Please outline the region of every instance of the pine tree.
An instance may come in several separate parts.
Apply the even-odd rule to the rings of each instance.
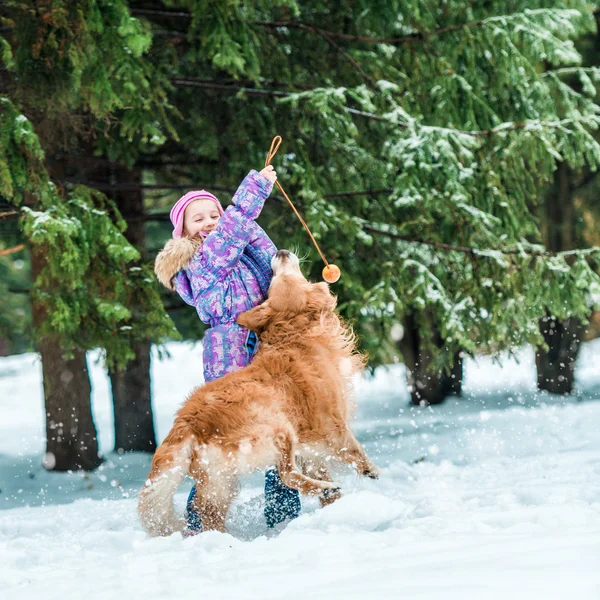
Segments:
[[[593,132],[598,126],[598,107],[589,96],[561,80],[564,69],[577,69],[582,59],[572,41],[596,28],[589,4],[581,1],[561,2],[433,3],[414,1],[340,4],[283,2],[276,6],[191,2],[163,3],[172,13],[137,4],[133,14],[154,24],[156,42],[152,50],[158,62],[165,59],[162,47],[171,47],[179,59],[168,67],[177,73],[173,102],[187,118],[178,138],[199,163],[178,168],[179,177],[188,172],[189,181],[214,181],[217,188],[233,188],[249,164],[259,165],[274,133],[282,134],[285,143],[275,161],[281,181],[296,200],[330,259],[343,267],[343,280],[338,286],[342,311],[356,323],[364,350],[369,351],[372,365],[391,360],[397,349],[388,336],[393,323],[410,324],[419,333],[418,376],[426,378],[450,364],[457,353],[496,352],[529,343],[544,343],[537,322],[549,311],[559,318],[588,318],[591,296],[598,287],[597,250],[552,252],[544,248],[535,209],[542,188],[552,180],[557,163],[596,170],[600,154]],[[308,248],[307,240],[289,211],[274,199],[265,211],[267,228],[277,240]],[[414,388],[413,401],[439,402],[441,383],[430,396]],[[313,250],[312,276],[318,278],[321,267]],[[156,171],[158,180],[169,182],[169,168]]]
[[[419,335],[419,377],[424,377],[451,364],[457,353],[494,352],[543,341],[537,323],[548,312],[559,318],[588,318],[591,297],[600,284],[596,271],[598,250],[547,252],[535,212],[541,189],[551,181],[558,163],[595,170],[600,159],[600,149],[593,134],[599,123],[598,106],[580,90],[563,82],[563,69],[578,69],[582,58],[572,42],[595,29],[591,7],[583,0],[479,3],[450,0],[442,4],[422,0],[344,3],[280,1],[276,3],[231,1],[88,2],[47,2],[53,19],[65,21],[45,29],[39,14],[12,24],[13,48],[21,41],[8,72],[20,74],[11,106],[34,106],[29,89],[52,110],[52,119],[26,115],[41,140],[49,125],[56,140],[68,130],[81,147],[82,129],[93,132],[93,157],[144,170],[143,180],[169,186],[206,187],[226,199],[250,167],[259,168],[275,133],[285,140],[274,162],[280,179],[305,216],[330,261],[340,264],[344,276],[336,288],[342,313],[353,321],[373,366],[397,358],[398,347],[389,334],[393,326],[410,321]],[[317,280],[322,266],[288,207],[275,194],[265,208],[261,222],[279,246],[295,245],[312,260],[310,275]],[[113,333],[121,320],[116,310],[102,315],[83,297],[75,314],[87,312],[110,321],[112,341],[99,328],[87,329],[82,346],[107,343],[109,354],[131,356],[131,338]],[[95,205],[107,202],[94,192],[74,188],[61,197],[64,206],[75,192]],[[0,154],[0,170],[18,173],[14,150]],[[438,401],[440,385],[431,397],[415,388],[412,401]],[[123,270],[121,284],[107,285],[107,291],[120,293],[133,273]],[[52,153],[71,170],[74,165],[64,146]],[[51,306],[60,323],[73,308]],[[166,210],[182,188],[158,201]],[[28,236],[35,232],[33,215],[28,213]],[[126,251],[120,261],[133,260]]]
[[[121,110],[127,113],[119,119],[119,137],[136,147],[152,145],[159,138],[157,120],[166,117],[167,104],[163,88],[155,78],[152,64],[143,57],[152,39],[141,23],[131,18],[125,2],[54,1],[33,3],[5,2],[2,7],[3,24],[11,31],[2,42],[3,75],[0,102],[0,195],[22,212],[22,228],[31,246],[34,279],[33,312],[38,347],[42,357],[47,423],[47,450],[45,466],[58,470],[96,467],[100,460],[90,405],[90,387],[84,350],[96,347],[104,348],[110,364],[120,366],[133,356],[132,346],[141,341],[160,340],[173,333],[172,324],[163,312],[149,267],[138,264],[139,254],[124,237],[125,224],[114,204],[97,190],[65,184],[76,160],[90,151],[90,139],[101,137],[103,145],[108,145],[113,112]],[[144,315],[133,322],[136,310]]]
[[[546,247],[555,251],[566,251],[578,247],[593,246],[597,241],[593,239],[595,227],[589,221],[590,211],[597,212],[598,208],[596,199],[598,172],[586,168],[575,170],[563,162],[558,164],[551,187],[540,204],[542,234]],[[585,327],[577,317],[569,317],[562,320],[549,313],[540,320],[540,331],[546,344],[537,348],[536,360],[539,389],[561,394],[573,393],[575,384],[575,367],[582,341],[585,336]],[[558,92],[564,95],[575,89],[585,97],[595,99],[597,95],[598,71],[597,67],[600,38],[596,32],[584,37],[577,46],[581,48],[583,59],[583,67],[561,69],[558,74],[560,81]],[[600,12],[595,11],[594,15],[597,23],[600,19]]]

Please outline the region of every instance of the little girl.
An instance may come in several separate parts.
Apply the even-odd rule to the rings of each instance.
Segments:
[[[266,298],[272,275],[270,263],[277,248],[255,220],[259,215],[276,179],[276,173],[271,165],[259,172],[252,170],[243,181],[233,197],[231,205],[224,211],[218,199],[212,194],[204,190],[188,192],[177,201],[170,212],[174,239],[170,240],[156,258],[155,271],[160,282],[168,288],[177,292],[186,303],[196,307],[200,319],[210,326],[203,339],[204,381],[210,381],[248,365],[256,351],[257,341],[256,335],[236,322],[237,315],[262,303]],[[272,527],[288,518],[296,518],[300,511],[300,500],[298,492],[283,485],[275,468],[266,473],[265,494],[265,516],[268,526]],[[187,526],[189,534],[201,531],[201,516],[194,507],[195,487],[193,487],[187,502]]]

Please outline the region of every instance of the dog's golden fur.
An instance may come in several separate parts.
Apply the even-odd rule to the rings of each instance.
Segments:
[[[283,482],[305,494],[319,495],[324,506],[339,497],[339,486],[330,480],[327,465],[331,459],[352,465],[363,475],[377,478],[377,468],[371,463],[349,428],[349,419],[353,410],[352,376],[362,368],[363,358],[356,352],[354,335],[335,313],[336,300],[325,283],[310,284],[301,274],[295,256],[280,250],[274,262],[274,275],[267,302],[239,316],[238,323],[260,334],[259,351],[249,366],[197,388],[178,412],[172,429],[155,454],[150,475],[139,496],[139,514],[144,527],[151,535],[167,535],[184,529],[185,521],[174,516],[172,498],[183,478],[189,474],[197,483],[196,506],[202,517],[203,529],[223,530],[228,509],[237,491],[237,476],[276,464]],[[302,472],[296,464],[297,457],[301,458]]]

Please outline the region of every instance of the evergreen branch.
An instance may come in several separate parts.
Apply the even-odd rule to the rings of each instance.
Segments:
[[[368,225],[361,225],[362,229],[369,233],[413,244],[422,244],[446,251],[458,252],[476,257],[489,257],[488,251],[500,253],[504,255],[525,255],[533,257],[582,256],[600,253],[600,247],[562,251],[539,250],[523,248],[512,248],[483,250],[479,248],[453,245],[441,242],[397,234],[393,232],[384,231]],[[130,184],[107,184],[69,181],[64,183],[76,185],[84,185],[105,191],[114,190],[172,189],[188,189],[194,187],[202,187],[201,184],[172,184],[168,185]],[[380,189],[324,194],[323,198],[347,197],[384,194],[391,193],[392,189]],[[128,222],[169,221],[169,213],[151,213],[153,214],[131,216],[123,215]],[[15,252],[25,248],[22,244],[0,252],[0,257]],[[212,186],[213,190],[226,192],[233,195],[235,190],[219,186]],[[283,198],[272,195],[271,199],[283,202]],[[16,215],[19,211],[11,211],[11,215]]]
[[[155,36],[171,38],[179,38],[182,40],[186,38],[187,34],[186,32],[171,30],[155,30],[151,33]]]
[[[560,129],[566,125],[590,121],[585,117],[573,117],[551,121],[547,121],[536,119],[530,119],[520,122],[508,122],[502,123],[496,127],[484,130],[462,130],[438,126],[416,125],[417,128],[423,131],[436,131],[442,133],[471,136],[476,137],[487,137],[510,131],[516,131],[524,129],[528,127],[543,127]],[[402,127],[408,127],[407,123],[396,123]]]
[[[496,252],[505,255],[526,255],[532,257],[538,256],[543,257],[564,257],[572,255],[582,256],[600,253],[600,247],[596,247],[563,251],[540,250],[523,248],[508,248],[502,249],[494,248],[487,250],[465,246],[459,246],[436,241],[397,234],[393,232],[384,231],[368,225],[361,225],[362,229],[369,233],[413,244],[420,244],[434,247],[440,250],[458,252],[476,257],[490,257],[488,252]],[[67,182],[85,185],[103,190],[118,189],[134,190],[141,189],[187,189],[191,187],[203,187],[199,184],[195,186],[190,184],[172,185],[152,185],[118,184],[114,185],[104,184],[93,184],[78,182]],[[158,212],[144,215],[122,215],[127,222],[169,221],[169,213]],[[324,194],[322,198],[348,197],[363,195],[372,195],[388,193],[394,190],[386,189],[370,190]],[[217,191],[224,191],[233,195],[236,190],[215,186],[211,187]],[[271,196],[272,200],[283,202],[284,198],[277,196]]]
[[[326,30],[312,24],[295,21],[252,21],[248,23],[267,29],[298,29],[331,39],[379,44],[399,45],[427,41],[433,37],[443,36],[448,33],[463,31],[518,19],[523,17],[523,12],[506,15],[502,15],[454,25],[446,26],[432,31],[418,31],[398,37],[380,37],[349,34]],[[139,9],[135,8],[130,10],[132,15],[191,19],[193,15],[188,12],[153,9]],[[565,13],[574,13],[567,9],[542,9],[525,11],[526,16],[535,16],[558,12]]]
[[[295,92],[285,92],[277,90],[268,90],[228,85],[185,78],[174,78],[170,80],[175,86],[182,87],[195,87],[237,94],[238,93],[243,93],[250,97],[272,97],[287,98],[292,96]],[[351,114],[382,122],[389,121],[387,118],[348,107],[344,107],[345,111]],[[400,126],[409,127],[404,123],[399,123]]]
[[[509,131],[517,131],[532,126],[554,127],[559,128],[567,124],[585,121],[585,118],[572,118],[553,121],[547,121],[530,119],[520,122],[505,122],[493,128],[482,130],[464,130],[453,128],[413,124],[418,129],[425,131],[436,131],[441,133],[479,137],[486,137]],[[182,87],[197,87],[231,93],[243,93],[247,96],[289,98],[296,94],[295,92],[244,87],[222,84],[211,81],[182,78],[175,78],[170,80],[174,85]],[[388,122],[405,129],[411,125],[407,122],[393,120],[389,117],[379,115],[344,106],[345,111],[354,115],[381,122]]]
[[[184,153],[179,144],[171,143],[166,143],[160,146],[160,151],[146,154],[142,152],[139,154],[140,158],[135,163],[135,167],[163,167],[186,166],[214,166],[218,164],[218,160],[205,157],[185,157],[176,155],[180,152]],[[78,165],[95,167],[101,165],[108,167],[121,166],[118,162],[102,156],[88,156],[65,153],[55,155],[56,160],[64,160],[69,166]],[[170,161],[163,158],[165,156],[172,158]],[[0,202],[0,209],[3,208]]]
[[[432,37],[446,33],[474,27],[481,27],[487,23],[484,21],[476,21],[474,22],[446,27],[428,32],[416,32],[399,37],[392,38],[388,38],[347,34],[325,30],[321,30],[332,38],[348,41],[355,41],[368,43],[398,45],[420,41],[424,41]],[[318,28],[314,25],[293,21],[277,21],[273,22],[255,21],[254,24],[265,28],[279,28],[298,29],[314,33],[318,33]]]
[[[132,15],[147,16],[155,16],[173,18],[182,18],[191,19],[192,17],[191,13],[182,11],[172,11],[166,10],[154,9],[132,8],[130,11]]]
[[[539,250],[523,248],[512,248],[483,250],[478,248],[454,245],[402,235],[391,232],[384,231],[368,225],[361,225],[363,230],[373,234],[391,238],[409,243],[421,244],[431,246],[442,250],[449,251],[458,252],[476,257],[490,257],[488,252],[494,252],[506,255],[520,255],[548,257],[555,257],[559,256],[563,257],[573,255],[582,256],[600,253],[600,247],[595,247],[584,249],[577,249],[566,251],[561,251]]]
[[[199,80],[188,78],[174,78],[170,80],[172,84],[178,87],[197,87],[210,90],[221,91],[232,93],[243,93],[249,96],[254,96],[263,97],[267,96],[280,97],[287,97],[292,94],[289,92],[284,92],[277,90],[267,90],[256,88],[244,87],[218,83],[213,81]]]
[[[501,124],[496,127],[484,130],[462,130],[438,126],[431,126],[423,125],[418,128],[424,131],[436,131],[442,133],[465,135],[476,137],[486,137],[509,131],[517,131],[525,128],[529,126],[539,125],[539,126],[560,128],[567,124],[581,121],[581,119],[569,118],[556,121],[531,120],[527,120],[520,122],[506,122]],[[402,126],[406,127],[409,125],[405,124]]]
[[[313,85],[293,83],[291,85],[287,82],[263,78],[254,79],[228,78],[221,78],[217,81],[212,79],[205,79],[193,77],[181,77],[180,79],[184,82],[190,81],[191,82],[210,84],[227,85],[240,85],[244,87],[251,87],[259,83],[266,86],[284,87],[289,92],[290,87],[297,89],[308,91],[314,91],[318,87]]]
[[[375,82],[368,76],[355,59],[343,48],[338,44],[335,41],[328,32],[317,27],[314,27],[315,31],[329,44],[346,58],[350,63],[358,72],[363,79],[370,85],[373,87],[375,86]]]
[[[128,183],[119,183],[115,184],[99,182],[65,180],[56,182],[61,185],[81,185],[102,191],[128,191],[151,190],[168,190],[191,189],[200,184],[192,184],[188,183],[180,184],[150,184]],[[237,190],[221,186],[211,185],[211,189],[218,191],[234,194]]]
[[[364,117],[368,119],[377,121],[382,122],[389,122],[389,119],[375,114],[347,107],[344,107],[344,110],[349,113],[358,116]],[[396,123],[401,127],[406,128],[409,126],[408,123]]]
[[[555,69],[550,69],[540,74],[540,77],[544,78],[550,75],[559,75],[583,73],[589,73],[600,74],[600,67],[595,66],[593,67],[579,67],[576,66],[572,67],[567,67]]]
[[[232,93],[243,93],[249,96],[257,96],[262,97],[266,96],[283,97],[288,97],[297,92],[296,89],[306,91],[315,91],[319,87],[302,84],[292,84],[292,89],[285,83],[276,81],[264,80],[262,83],[281,87],[286,86],[286,91],[249,87],[255,83],[251,80],[231,80],[220,81],[203,79],[186,77],[170,78],[171,83],[179,87],[196,87],[218,91],[222,91]]]
[[[127,191],[150,190],[163,190],[190,189],[196,187],[200,189],[206,184],[195,184],[191,183],[179,184],[154,184],[122,183],[112,184],[99,182],[79,181],[65,180],[65,181],[56,182],[62,185],[66,184],[73,185],[82,185],[103,191]],[[383,194],[389,194],[393,192],[393,188],[385,188],[383,189],[352,191],[348,191],[325,194],[321,197],[327,199],[342,197],[367,196],[373,196]],[[210,185],[211,189],[218,191],[234,194],[236,190],[234,189],[216,185]],[[271,196],[271,198],[284,199],[278,196]],[[18,211],[14,211],[10,214],[18,214]]]
[[[346,34],[322,29],[314,25],[297,21],[252,21],[251,24],[268,29],[297,29],[316,34],[321,36],[326,35],[330,38],[340,39],[347,41],[356,41],[374,43],[398,44],[422,40],[437,35],[441,35],[445,33],[462,29],[482,26],[486,21],[480,21],[447,27],[429,32],[418,32],[397,38],[386,38]],[[163,10],[157,9],[143,9],[133,8],[130,13],[134,16],[140,16],[166,18],[181,18],[191,20],[193,15],[188,12]]]
[[[347,34],[323,30],[314,25],[293,21],[277,21],[273,22],[255,21],[254,24],[267,28],[284,28],[299,29],[319,34],[324,33],[333,38],[349,41],[356,41],[369,43],[399,45],[409,43],[427,41],[431,38],[459,31],[463,31],[495,24],[518,19],[523,17],[523,12],[513,14],[497,16],[486,19],[448,26],[426,32],[418,31],[398,37],[388,38]],[[571,13],[575,12],[567,9],[538,9],[525,11],[526,16],[537,16],[551,12]]]
[[[383,194],[390,194],[394,191],[393,188],[383,188],[385,189],[367,190],[355,191],[349,192],[351,191],[340,192],[325,194],[322,197],[326,199],[333,198],[342,197],[367,196],[375,196]]]

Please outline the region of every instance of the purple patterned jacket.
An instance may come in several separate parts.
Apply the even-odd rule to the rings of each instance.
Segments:
[[[210,325],[203,340],[204,381],[210,381],[246,366],[251,358],[247,345],[250,332],[235,321],[239,314],[265,301],[272,277],[271,260],[277,248],[256,221],[274,185],[253,169],[242,182],[214,230],[208,235],[184,268],[174,276],[173,283],[176,290],[185,302],[196,307],[200,320]]]

